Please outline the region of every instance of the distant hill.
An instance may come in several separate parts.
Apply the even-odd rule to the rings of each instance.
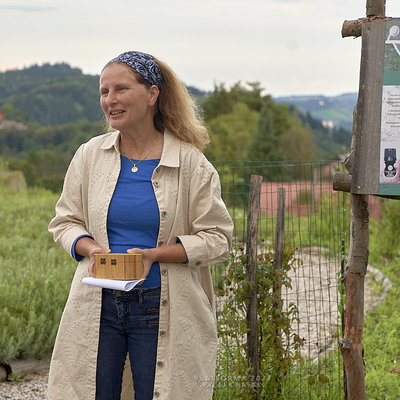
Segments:
[[[61,63],[53,65],[47,63],[40,66],[34,65],[21,70],[11,70],[1,73],[0,74],[0,98],[4,99],[12,95],[17,95],[25,93],[44,84],[61,78],[72,77],[82,77],[82,72],[77,68],[73,68],[65,63]]]
[[[201,100],[206,98],[212,94],[212,92],[206,91],[204,91],[193,86],[186,86],[187,89],[190,94],[194,97]]]
[[[352,128],[353,111],[357,101],[358,93],[347,93],[342,95],[334,96],[313,95],[278,97],[274,98],[275,102],[289,104],[295,106],[303,113],[310,113],[313,118],[323,121],[325,127],[342,127],[351,130]]]
[[[46,64],[40,66],[36,65],[21,70],[9,71],[0,74],[0,108],[6,119],[28,120],[47,126],[83,121],[95,122],[101,120],[102,114],[99,104],[98,83],[99,76],[85,75],[79,69],[71,67],[66,63],[52,65]]]
[[[84,121],[97,122],[103,120],[103,114],[99,104],[99,94],[98,89],[99,75],[84,75],[80,69],[72,67],[65,63],[36,65],[20,70],[7,71],[0,74],[0,111],[4,114],[4,118],[24,122],[36,122],[44,126],[55,125],[60,125],[68,123],[76,123]],[[210,94],[188,85],[188,89],[196,98],[203,98]]]

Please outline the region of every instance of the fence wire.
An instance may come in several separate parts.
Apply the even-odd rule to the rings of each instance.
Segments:
[[[332,191],[332,177],[339,164],[321,161],[309,163],[215,162],[214,166],[219,171],[223,196],[235,224],[233,255],[227,263],[212,268],[217,298],[217,315],[220,343],[214,395],[214,399],[280,398],[285,399],[344,399],[343,367],[337,344],[342,332],[343,289],[341,283],[344,255],[348,248],[348,194]],[[251,367],[247,359],[246,292],[245,268],[247,203],[250,177],[253,173],[264,177],[261,188],[258,239],[258,254],[266,254],[259,266],[259,279],[264,283],[258,294],[259,308],[260,370],[256,378],[250,374]],[[286,272],[281,277],[273,264],[278,192],[281,188],[285,190],[284,244]],[[274,283],[269,282],[269,273],[275,269],[277,279],[285,279],[279,294],[282,302],[277,302],[274,291]]]

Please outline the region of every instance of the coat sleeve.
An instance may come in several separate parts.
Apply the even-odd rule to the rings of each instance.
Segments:
[[[217,263],[225,260],[230,252],[232,243],[233,222],[225,205],[221,197],[221,190],[219,177],[217,172],[205,157],[198,167],[192,172],[192,176],[190,180],[188,216],[189,220],[189,234],[178,237],[185,249],[188,259],[188,266],[205,266]]]
[[[55,206],[56,215],[51,221],[48,228],[49,232],[53,234],[54,241],[72,255],[72,246],[77,237],[84,235],[91,235],[87,230],[87,222],[85,216],[82,192],[83,160],[83,155],[84,145],[82,145],[75,154],[68,168],[64,181],[62,193]]]

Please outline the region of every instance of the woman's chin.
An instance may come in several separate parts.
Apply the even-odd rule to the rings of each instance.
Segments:
[[[108,122],[110,127],[115,130],[121,130],[123,126],[124,125],[119,122],[120,121],[114,121],[116,120],[109,119]]]

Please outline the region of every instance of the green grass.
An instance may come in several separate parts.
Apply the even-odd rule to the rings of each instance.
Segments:
[[[0,362],[5,362],[20,357],[40,358],[51,353],[61,313],[66,300],[74,269],[74,262],[63,250],[55,246],[51,236],[47,230],[47,226],[54,213],[54,206],[58,196],[44,190],[29,190],[25,192],[13,192],[0,187],[0,351]]]
[[[378,307],[367,314],[365,319],[364,338],[363,344],[364,344],[367,395],[368,399],[384,400],[395,400],[399,399],[400,393],[400,312],[399,307],[400,285],[400,257],[390,262],[379,265],[379,269],[391,280],[393,285],[392,289],[389,293],[386,301]]]
[[[381,223],[371,222],[370,252],[370,263],[391,280],[392,287],[388,294],[386,301],[376,308],[368,312],[365,317],[364,338],[363,342],[365,355],[366,385],[367,399],[372,400],[396,400],[400,398],[400,271],[400,239],[397,231],[392,232],[394,225],[399,223],[398,216],[400,209],[400,202],[386,201],[383,213],[383,219]]]

